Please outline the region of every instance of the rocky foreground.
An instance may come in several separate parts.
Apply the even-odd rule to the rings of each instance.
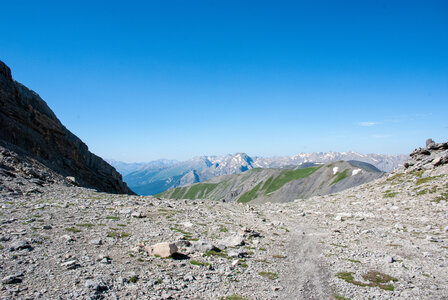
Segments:
[[[32,161],[21,161],[10,151],[2,149],[0,173],[1,190],[0,243],[0,299],[294,299],[446,299],[448,295],[448,167],[447,143],[431,145],[416,151],[404,169],[364,185],[335,194],[281,204],[273,203],[251,205],[203,200],[170,200],[148,197],[109,194],[71,185],[69,180],[32,171],[40,165]],[[172,256],[165,258],[163,252],[154,252],[150,246],[169,242]]]

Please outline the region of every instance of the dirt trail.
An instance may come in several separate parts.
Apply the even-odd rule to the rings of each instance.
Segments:
[[[288,236],[289,240],[286,246],[287,252],[287,257],[284,261],[284,267],[282,272],[279,277],[282,291],[279,295],[279,299],[330,299],[332,295],[328,279],[329,278],[328,271],[322,261],[322,253],[318,242],[317,235],[314,229],[299,223],[292,218],[288,218],[283,214],[274,214],[269,217],[276,221],[282,222],[289,231]]]

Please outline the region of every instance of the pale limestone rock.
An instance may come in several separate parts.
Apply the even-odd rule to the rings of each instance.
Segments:
[[[170,257],[171,256],[176,253],[177,253],[178,249],[176,245],[173,243],[160,243],[150,246],[148,246],[145,248],[150,255],[154,256],[158,256],[164,258]]]

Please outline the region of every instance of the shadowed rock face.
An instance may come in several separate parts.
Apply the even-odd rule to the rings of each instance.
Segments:
[[[6,146],[12,144],[19,147],[32,157],[40,161],[51,169],[65,176],[74,176],[78,184],[87,187],[91,187],[104,192],[134,194],[122,180],[122,176],[111,166],[101,158],[90,152],[87,146],[77,137],[63,126],[56,116],[38,94],[12,79],[10,68],[0,61],[0,140]]]

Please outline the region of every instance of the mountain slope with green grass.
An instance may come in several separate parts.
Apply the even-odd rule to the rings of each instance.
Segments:
[[[288,202],[300,198],[307,198],[316,195],[323,195],[333,193],[371,181],[380,177],[384,174],[371,165],[362,163],[338,161],[330,164],[324,164],[296,170],[284,169],[264,169],[258,168],[250,170],[241,174],[216,177],[208,181],[178,188],[170,189],[156,196],[174,199],[205,199],[225,201],[237,201],[242,203],[255,202]]]

